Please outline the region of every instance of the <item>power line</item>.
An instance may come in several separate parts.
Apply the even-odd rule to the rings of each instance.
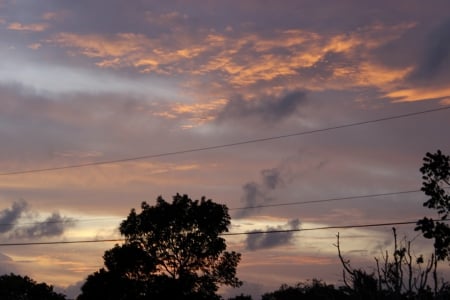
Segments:
[[[384,193],[368,194],[351,196],[347,196],[332,198],[315,200],[311,200],[291,202],[273,204],[259,205],[230,208],[228,210],[235,210],[254,209],[258,208],[279,207],[285,206],[304,205],[329,202],[350,200],[380,197],[414,193],[421,192],[421,190],[406,190],[404,191],[390,192]],[[34,222],[12,223],[0,223],[0,226],[15,226],[38,225],[43,224],[66,223],[70,223],[93,222],[100,221],[115,220],[119,219],[124,220],[120,217],[109,217],[107,218],[78,219],[71,219],[48,221]],[[448,186],[443,188],[449,188]]]
[[[105,218],[100,218],[82,219],[78,219],[70,218],[61,220],[45,221],[28,222],[14,223],[0,223],[0,226],[21,226],[34,225],[49,224],[70,223],[91,222],[100,222],[110,220],[116,220],[120,218],[124,219],[120,217],[103,217]]]
[[[316,200],[299,201],[295,202],[290,202],[273,204],[259,205],[249,206],[243,207],[231,208],[228,210],[237,210],[248,209],[259,208],[276,207],[287,206],[300,205],[330,202],[357,199],[372,198],[377,197],[397,195],[403,194],[407,194],[421,192],[421,190],[408,190],[406,191],[391,192],[385,193],[371,194],[351,196],[348,196],[332,198]]]
[[[405,225],[416,224],[418,221],[405,221],[403,222],[397,222],[377,223],[367,224],[345,225],[328,226],[308,228],[298,229],[273,230],[263,231],[235,232],[237,233],[226,233],[220,234],[223,236],[252,235],[257,234],[269,234],[286,233],[308,231],[326,230],[333,229],[345,229],[360,228],[379,227],[401,225]],[[96,240],[88,240],[66,241],[39,242],[8,243],[0,243],[0,247],[13,246],[24,246],[45,245],[68,244],[94,243],[113,242],[122,242],[126,239],[98,239]],[[449,221],[450,219],[439,220],[442,221]]]
[[[233,147],[248,144],[270,141],[292,137],[312,134],[334,130],[341,129],[386,121],[397,119],[410,117],[450,109],[450,105],[442,107],[410,113],[402,114],[365,121],[351,123],[313,130],[275,136],[256,139],[252,139],[231,143],[181,150],[170,152],[165,152],[157,154],[152,154],[113,160],[109,160],[63,166],[15,171],[0,173],[0,176],[14,175],[35,173],[69,169],[86,167],[118,163],[155,158],[171,156],[196,152],[220,149],[221,148]]]
[[[284,229],[264,231],[258,231],[258,230],[246,232],[227,233],[221,234],[226,236],[243,235],[264,234],[285,233],[307,231],[325,230],[332,229],[347,229],[358,228],[377,227],[390,226],[399,225],[403,225],[416,224],[418,221],[406,221],[404,222],[399,222],[377,223],[371,224],[351,225],[347,225],[327,226],[311,228],[297,229]]]
[[[13,243],[0,243],[0,247],[7,246],[27,246],[42,245],[46,245],[67,244],[73,244],[92,243],[113,242],[122,242],[125,240],[123,239],[99,239],[95,240],[85,240],[67,241],[63,241],[43,242],[33,242]]]

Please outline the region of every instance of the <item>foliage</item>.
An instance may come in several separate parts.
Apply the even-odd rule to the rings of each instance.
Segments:
[[[88,277],[87,281],[82,288],[82,293],[79,300],[97,299],[102,292],[110,288],[113,292],[107,295],[102,295],[101,299],[164,299],[219,299],[217,292],[219,285],[228,285],[236,288],[242,284],[236,277],[236,268],[240,258],[240,254],[235,252],[227,252],[225,240],[219,235],[227,231],[230,224],[230,217],[226,206],[217,204],[203,197],[200,201],[193,201],[186,195],[177,194],[173,198],[173,203],[166,202],[162,197],[158,197],[156,205],[151,206],[144,202],[141,206],[142,211],[138,214],[133,208],[125,221],[120,224],[120,232],[125,238],[125,243],[106,251],[103,258],[105,267]]]
[[[423,166],[420,170],[423,175],[423,185],[421,189],[429,198],[423,205],[428,208],[437,210],[439,221],[425,217],[417,222],[416,230],[422,231],[425,238],[434,239],[435,254],[438,260],[450,259],[450,226],[442,221],[446,220],[450,212],[450,196],[443,188],[450,186],[450,160],[449,156],[443,155],[439,149],[435,154],[427,153],[425,157]]]
[[[410,240],[398,243],[395,227],[393,228],[394,242],[394,248],[391,254],[387,251],[379,258],[375,257],[376,265],[376,272],[369,273],[365,270],[352,268],[349,260],[344,259],[341,252],[339,234],[337,236],[337,241],[336,246],[338,250],[338,255],[343,267],[343,277],[345,285],[343,289],[350,298],[347,299],[447,299],[450,295],[449,284],[442,278],[441,284],[439,289],[433,291],[430,285],[430,281],[436,284],[435,278],[431,278],[430,274],[436,261],[435,255],[431,255],[426,262],[422,254],[415,259],[413,259]]]
[[[445,188],[450,185],[450,171],[449,156],[445,156],[438,150],[435,154],[427,153],[424,159],[424,164],[420,170],[423,175],[423,182],[422,191],[430,198],[424,203],[426,207],[437,210],[439,221],[426,217],[418,221],[416,230],[421,230],[425,238],[434,239],[434,253],[426,260],[423,255],[413,258],[410,241],[405,241],[399,245],[395,228],[393,228],[394,242],[394,249],[390,255],[387,250],[380,258],[376,258],[376,273],[369,273],[362,269],[355,269],[350,266],[350,261],[344,259],[341,253],[338,234],[337,241],[338,256],[344,268],[343,273],[345,288],[349,294],[366,299],[449,299],[450,284],[443,279],[438,280],[437,269],[438,262],[450,258],[450,227],[445,222],[450,212],[450,196],[445,193]],[[430,280],[433,284],[433,289],[430,285]]]
[[[231,298],[228,298],[228,300],[252,300],[252,297],[250,295],[246,295],[242,294]]]
[[[0,276],[0,299],[5,300],[64,300],[66,299],[64,295],[57,293],[53,291],[53,287],[48,285],[44,283],[38,283],[26,276],[16,275],[12,273],[8,275],[4,275]]]
[[[302,299],[321,300],[346,299],[345,296],[346,296],[341,290],[337,289],[332,285],[329,285],[322,281],[321,280],[313,279],[312,282],[300,283],[293,287],[286,285],[282,285],[278,290],[262,295],[262,300],[294,300]]]

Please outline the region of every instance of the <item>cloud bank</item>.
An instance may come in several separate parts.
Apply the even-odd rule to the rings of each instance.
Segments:
[[[61,215],[59,212],[54,212],[47,218],[41,221],[37,221],[33,216],[39,216],[39,213],[32,211],[26,201],[20,201],[18,202],[14,202],[11,207],[0,211],[0,233],[6,238],[10,240],[31,239],[37,240],[37,239],[62,236],[67,229],[75,225],[75,220]]]

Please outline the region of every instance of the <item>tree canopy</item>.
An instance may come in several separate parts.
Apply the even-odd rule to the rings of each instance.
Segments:
[[[225,285],[237,287],[242,284],[236,276],[236,267],[240,260],[240,253],[226,251],[226,240],[219,235],[227,231],[230,224],[230,217],[226,206],[215,203],[211,200],[204,197],[200,200],[192,200],[186,195],[177,194],[173,198],[172,203],[168,203],[161,197],[157,198],[156,205],[152,206],[143,201],[140,214],[133,208],[129,215],[120,225],[120,232],[125,238],[125,242],[105,252],[103,257],[105,267],[90,275],[82,288],[82,294],[77,298],[81,300],[92,299],[146,299],[150,297],[154,299],[220,299],[216,293],[220,285]]]
[[[423,166],[420,170],[423,175],[423,184],[421,189],[429,198],[423,205],[431,209],[436,209],[438,216],[438,220],[425,217],[417,222],[417,226],[416,230],[422,231],[425,238],[434,239],[435,254],[438,260],[450,259],[450,226],[444,222],[448,217],[450,213],[450,195],[443,189],[450,186],[450,157],[438,150],[435,154],[427,153],[423,160],[424,160]]]
[[[27,276],[23,276],[12,274],[0,276],[0,299],[5,300],[64,300],[66,299],[64,295],[57,293],[53,291],[53,287],[48,285],[45,283],[38,283],[32,279]]]

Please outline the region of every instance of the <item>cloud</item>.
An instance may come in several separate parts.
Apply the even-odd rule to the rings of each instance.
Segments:
[[[305,91],[294,91],[278,99],[274,99],[270,97],[265,97],[255,100],[233,99],[228,102],[218,116],[218,120],[229,120],[251,118],[256,118],[264,122],[276,122],[296,114],[300,106],[305,103],[306,99],[307,99]]]
[[[0,233],[5,233],[13,229],[17,220],[21,217],[28,207],[27,203],[24,201],[18,201],[20,202],[15,202],[13,203],[11,208],[9,208],[5,209],[0,212]]]
[[[182,128],[186,129],[196,127],[212,121],[216,118],[218,112],[226,105],[227,101],[226,99],[217,99],[211,101],[199,103],[180,103],[170,104],[166,109],[162,108],[162,109],[153,113],[155,115],[167,119],[187,119],[187,124],[182,125]]]
[[[264,187],[265,186],[269,189],[275,189],[283,185],[283,181],[280,170],[276,168],[271,168],[273,169],[267,169],[262,171],[261,174],[263,178]]]
[[[59,236],[63,234],[66,228],[74,226],[73,219],[61,216],[59,213],[55,212],[43,221],[34,223],[33,225],[27,226],[20,225],[17,221],[26,214],[30,215],[38,215],[29,210],[29,204],[25,201],[19,201],[13,203],[11,207],[0,211],[0,233],[7,234],[9,238],[38,238]],[[25,223],[29,224],[30,220]]]
[[[23,228],[17,229],[13,236],[20,238],[37,238],[50,237],[61,236],[68,227],[74,227],[73,219],[61,216],[59,213],[55,212],[42,222],[38,222],[34,225]]]
[[[234,218],[242,218],[258,212],[260,207],[276,200],[276,197],[271,195],[277,190],[285,187],[305,174],[311,175],[312,173],[321,169],[327,164],[327,161],[321,159],[316,161],[312,159],[303,160],[303,157],[307,155],[312,155],[303,151],[299,151],[294,155],[284,158],[276,167],[264,169],[260,171],[260,179],[258,182],[250,181],[244,184],[242,188],[243,192],[241,199],[241,201],[244,205],[243,209],[238,210]]]
[[[450,19],[436,27],[418,33],[413,36],[408,36],[408,40],[413,40],[414,44],[418,49],[411,51],[415,54],[409,58],[409,66],[401,81],[395,87],[388,90],[387,97],[392,98],[395,102],[419,101],[445,98],[450,96],[450,91],[448,84],[450,77]],[[404,42],[396,47],[401,50],[408,52],[407,46],[412,46]],[[406,54],[407,58],[412,54]]]
[[[245,206],[245,209],[239,210],[235,217],[240,218],[247,216],[253,212],[257,211],[257,206],[273,201],[272,197],[268,196],[269,192],[283,186],[284,182],[283,177],[282,179],[281,169],[277,168],[270,169],[266,169],[261,171],[261,183],[249,182],[243,185],[243,195],[241,199]]]
[[[13,30],[20,31],[24,31],[39,32],[44,31],[48,28],[48,24],[43,23],[25,24],[14,22],[15,23],[11,23],[8,25],[8,29]]]
[[[181,78],[186,80],[184,86],[191,91],[201,87],[202,93],[196,96],[205,100],[205,95],[216,98],[220,92],[220,98],[232,98],[232,91],[240,90],[239,94],[252,95],[254,100],[262,95],[279,95],[282,90],[300,91],[305,90],[323,90],[330,88],[341,90],[347,88],[374,86],[381,89],[391,91],[390,83],[402,79],[409,69],[410,65],[401,68],[379,63],[373,58],[373,52],[394,40],[398,40],[404,34],[416,25],[413,23],[400,21],[392,26],[375,23],[341,33],[325,34],[319,31],[305,28],[288,29],[280,27],[257,31],[249,31],[250,28],[239,24],[233,25],[234,31],[227,30],[228,26],[215,29],[192,26],[192,18],[189,13],[170,10],[163,12],[159,12],[152,9],[139,14],[140,21],[154,25],[147,31],[121,31],[104,33],[98,26],[88,33],[70,30],[55,33],[45,41],[57,46],[69,56],[84,56],[94,65],[103,69],[114,68],[117,72],[121,69],[150,74],[164,78]],[[265,99],[254,101],[239,98],[230,100],[223,113],[223,117],[255,116],[258,112],[271,121],[278,121],[277,115],[283,116],[290,112],[294,113],[298,103],[295,93],[276,101]]]
[[[446,75],[445,77],[447,83],[450,73],[449,71],[450,67],[450,21],[448,21],[443,24],[431,32],[425,44],[425,50],[417,67],[410,75],[410,79],[422,81],[435,81],[438,75],[442,75],[445,71]]]
[[[262,202],[266,202],[268,198],[266,197],[264,192],[262,190],[260,185],[254,182],[251,182],[244,184],[243,188],[244,194],[242,199],[246,206],[250,208],[254,207]],[[238,217],[242,217],[246,215],[245,211],[247,210],[243,209],[241,215],[240,213]]]
[[[250,231],[246,238],[246,248],[249,250],[256,250],[263,249],[272,248],[288,244],[292,242],[294,235],[294,231],[271,233],[255,233],[253,232],[266,231],[289,230],[298,230],[300,227],[300,221],[297,219],[293,219],[286,224],[281,226],[273,227],[268,226],[265,230],[258,230]]]

